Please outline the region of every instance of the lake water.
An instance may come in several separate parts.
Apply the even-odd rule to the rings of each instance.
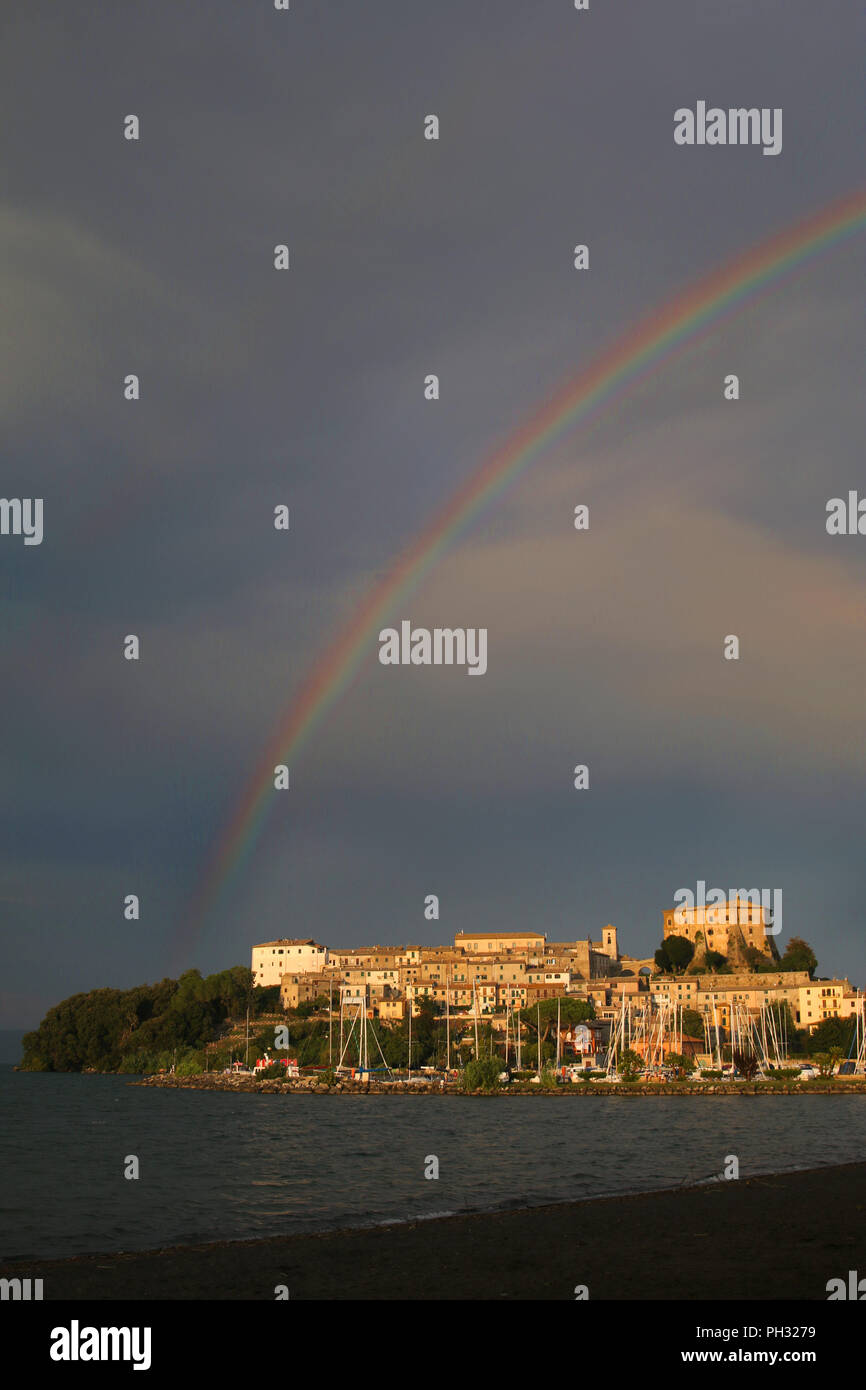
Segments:
[[[720,1174],[730,1153],[739,1158],[740,1176],[866,1160],[866,1096],[789,1096],[742,1098],[462,1098],[447,1096],[318,1096],[291,1098],[131,1087],[126,1077],[26,1074],[0,1066],[1,1257],[25,1259],[255,1237],[528,1205],[676,1186]],[[139,1180],[123,1178],[126,1155],[140,1159]],[[433,1154],[439,1161],[439,1180],[424,1179],[425,1161]]]

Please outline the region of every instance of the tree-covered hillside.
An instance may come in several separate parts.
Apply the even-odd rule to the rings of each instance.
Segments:
[[[165,979],[154,985],[142,985],[128,990],[100,989],[72,996],[49,1010],[38,1029],[24,1035],[22,1069],[33,1071],[79,1071],[87,1069],[134,1072],[153,1070],[176,1062],[180,1068],[198,1070],[201,1050],[218,1035],[227,1017],[244,1013],[249,1004],[253,1016],[275,1006],[277,990],[253,990],[251,970],[238,966],[204,978],[196,969],[184,973],[179,980]]]

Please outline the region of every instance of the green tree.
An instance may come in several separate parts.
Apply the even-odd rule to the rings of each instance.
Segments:
[[[820,1078],[828,1078],[832,1073],[834,1066],[834,1059],[830,1051],[822,1051],[814,1054],[814,1060],[818,1067]]]
[[[551,1032],[555,1033],[558,1013],[562,1027],[575,1025],[595,1018],[595,1010],[592,1001],[562,996],[558,996],[527,1007],[520,1012],[519,1019],[537,1039],[540,1019],[542,1045],[546,1042]]]
[[[693,1059],[685,1055],[671,1052],[665,1059],[667,1065],[676,1069],[677,1072],[687,1076],[695,1070],[695,1065]]]
[[[674,934],[665,938],[655,954],[656,963],[665,973],[682,974],[690,963],[694,955],[694,943],[685,937]]]
[[[779,967],[778,962],[771,959],[762,951],[756,947],[747,946],[744,953],[749,969],[754,973],[767,973],[771,971],[778,971]]]
[[[491,1091],[498,1089],[500,1084],[499,1077],[502,1068],[497,1059],[470,1060],[465,1066],[462,1077],[463,1088],[468,1091],[478,1090]]]
[[[817,957],[807,942],[799,937],[791,937],[778,967],[783,971],[807,971],[810,978],[814,980],[814,974],[818,964]]]
[[[277,984],[273,986],[250,988],[249,995],[249,1001],[251,1017],[259,1017],[265,1014],[272,1014],[277,1012],[281,1009],[280,988]],[[238,1014],[245,1012],[247,1005],[247,1000],[236,1009]]]
[[[694,1009],[684,1008],[682,1016],[683,1033],[687,1036],[703,1040],[705,1039],[705,1032],[703,1015]]]
[[[187,971],[176,981],[165,979],[154,985],[140,985],[128,990],[100,989],[70,997],[48,1011],[40,1026],[24,1037],[22,1066],[28,1070],[79,1071],[84,1069],[127,1072],[164,1053],[199,1054],[207,1043],[215,1040],[232,1011],[246,1007],[251,973],[244,967],[235,967],[203,979],[198,970]]]
[[[706,951],[706,964],[711,973],[731,973],[727,957],[723,953],[713,950]]]
[[[745,1080],[751,1081],[757,1073],[759,1064],[758,1059],[753,1052],[744,1050],[734,1050],[732,1054],[732,1060],[737,1070]]]
[[[843,1056],[847,1056],[850,1050],[855,1030],[855,1022],[853,1018],[844,1019],[833,1017],[824,1020],[820,1023],[811,1035],[811,1042],[816,1049],[827,1052],[833,1048],[838,1048]]]
[[[618,1058],[618,1071],[624,1082],[632,1082],[637,1079],[644,1067],[644,1062],[640,1055],[631,1049],[625,1049]]]

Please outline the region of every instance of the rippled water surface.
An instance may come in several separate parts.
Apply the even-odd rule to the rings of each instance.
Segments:
[[[2,1253],[5,1258],[45,1257],[262,1236],[573,1199],[672,1186],[720,1174],[730,1153],[738,1156],[742,1175],[866,1159],[866,1095],[674,1098],[564,1097],[463,1098],[447,1096],[285,1097],[135,1088],[123,1077],[16,1073],[4,1066],[0,1069]],[[134,1154],[140,1161],[140,1179],[123,1179],[125,1157]],[[425,1161],[430,1154],[439,1158],[439,1180],[424,1179]]]

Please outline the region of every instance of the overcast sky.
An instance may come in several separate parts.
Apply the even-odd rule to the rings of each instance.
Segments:
[[[26,1028],[68,993],[165,976],[203,869],[278,720],[333,633],[442,503],[560,382],[678,288],[861,182],[862,23],[848,0],[594,0],[585,14],[565,0],[295,0],[287,14],[260,0],[9,3],[0,22],[2,495],[44,498],[44,543],[1,536],[3,709],[0,743],[1,1024]],[[375,637],[357,678],[296,759],[249,861],[214,905],[181,965],[208,972],[248,960],[253,941],[308,934],[330,945],[443,941],[459,930],[534,927],[561,941],[618,926],[623,950],[651,954],[676,889],[697,884],[783,890],[783,934],[807,937],[825,972],[865,983],[863,834],[866,538],[826,535],[826,499],[863,486],[861,239],[854,239],[681,355],[591,432],[578,429],[544,455],[444,555],[394,622],[488,628],[488,672],[379,666]],[[783,150],[675,146],[674,110],[697,104],[783,108]],[[124,894],[141,895],[141,921],[123,920]],[[125,634],[141,636],[142,660],[123,661]],[[273,530],[273,507],[291,506],[291,532]],[[590,765],[590,791],[572,789],[574,764]],[[142,400],[122,399],[128,372],[141,375]],[[575,243],[590,245],[590,270],[572,269]],[[740,636],[740,662],[722,660],[727,633]],[[424,376],[440,375],[441,400],[423,400]],[[723,378],[738,373],[742,399],[723,400]],[[273,246],[286,242],[292,269],[274,271]],[[590,505],[590,531],[572,529],[578,502]],[[424,921],[428,893],[440,895],[441,921]],[[440,141],[423,140],[427,114],[439,115]],[[122,138],[128,113],[142,122],[139,142]]]

